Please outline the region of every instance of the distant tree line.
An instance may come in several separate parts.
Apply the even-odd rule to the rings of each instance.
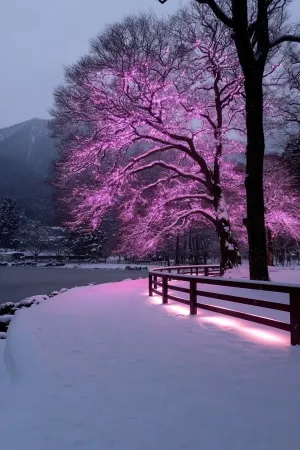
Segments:
[[[7,197],[0,203],[0,247],[2,251],[14,250],[19,251],[27,251],[36,261],[43,252],[52,255],[58,259],[73,256],[97,261],[96,260],[104,256],[105,252],[105,244],[107,241],[107,235],[105,231],[101,230],[71,232],[64,228],[47,226],[37,221],[27,218],[19,207],[14,199]]]

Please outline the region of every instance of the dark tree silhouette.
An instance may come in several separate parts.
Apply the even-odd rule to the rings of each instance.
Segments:
[[[8,248],[12,245],[14,237],[19,227],[21,220],[21,213],[15,201],[11,197],[6,197],[0,204],[0,246],[4,248]]]
[[[72,249],[72,255],[79,256],[93,259],[94,261],[103,256],[103,246],[106,239],[105,233],[101,230],[96,230],[89,232],[71,232],[68,239],[67,246]]]
[[[265,222],[264,218],[263,169],[265,146],[263,119],[263,79],[265,67],[269,56],[277,49],[280,44],[287,42],[300,42],[300,36],[293,33],[292,28],[285,25],[286,11],[289,0],[259,0],[255,1],[249,0],[231,0],[227,1],[203,0],[195,0],[198,4],[210,9],[220,21],[224,23],[232,32],[232,39],[234,40],[239,60],[244,76],[247,137],[247,151],[246,178],[245,183],[247,195],[247,224],[249,251],[250,279],[269,280],[267,260],[267,252]],[[160,3],[164,3],[168,0],[159,0]]]

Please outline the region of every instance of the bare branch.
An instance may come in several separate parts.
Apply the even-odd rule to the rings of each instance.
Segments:
[[[195,208],[187,211],[185,211],[179,214],[179,215],[169,226],[164,229],[164,231],[172,230],[181,220],[186,218],[192,215],[197,214],[201,215],[207,219],[214,224],[215,224],[215,220],[213,216],[208,212],[207,211],[200,208]]]
[[[213,197],[208,195],[209,194],[188,194],[184,195],[179,195],[171,198],[166,201],[166,204],[174,201],[183,200],[189,200],[193,199],[200,200],[202,199],[211,202],[213,201]]]
[[[274,48],[274,47],[279,45],[284,42],[295,42],[300,43],[300,36],[294,35],[282,35],[274,41],[270,43],[270,48]]]
[[[132,174],[141,172],[145,170],[150,169],[156,166],[159,166],[172,171],[185,178],[200,182],[202,184],[206,186],[206,181],[200,177],[199,176],[188,173],[181,170],[176,166],[169,164],[166,163],[162,161],[155,161],[146,165],[135,169],[130,172]]]
[[[228,27],[231,28],[233,28],[233,20],[229,17],[227,15],[217,4],[215,1],[216,0],[195,0],[200,4],[205,4],[209,6],[217,18]]]
[[[215,1],[216,0],[197,0],[195,1],[199,4],[205,4],[209,6],[217,18],[227,26],[230,28],[233,28],[233,22],[231,18],[227,16],[227,14],[219,7]],[[166,3],[167,0],[157,0],[162,4]]]

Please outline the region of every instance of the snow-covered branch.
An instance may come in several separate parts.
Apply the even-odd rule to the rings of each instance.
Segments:
[[[196,175],[186,172],[182,170],[178,167],[174,165],[161,161],[155,161],[138,168],[132,170],[130,174],[138,173],[152,168],[158,166],[166,169],[171,171],[184,178],[193,180],[198,182],[204,185],[206,185],[206,180]]]

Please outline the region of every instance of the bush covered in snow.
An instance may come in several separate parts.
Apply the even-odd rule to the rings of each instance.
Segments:
[[[10,314],[14,314],[17,309],[17,304],[16,304],[12,302],[8,302],[1,305],[0,306],[0,316]]]

